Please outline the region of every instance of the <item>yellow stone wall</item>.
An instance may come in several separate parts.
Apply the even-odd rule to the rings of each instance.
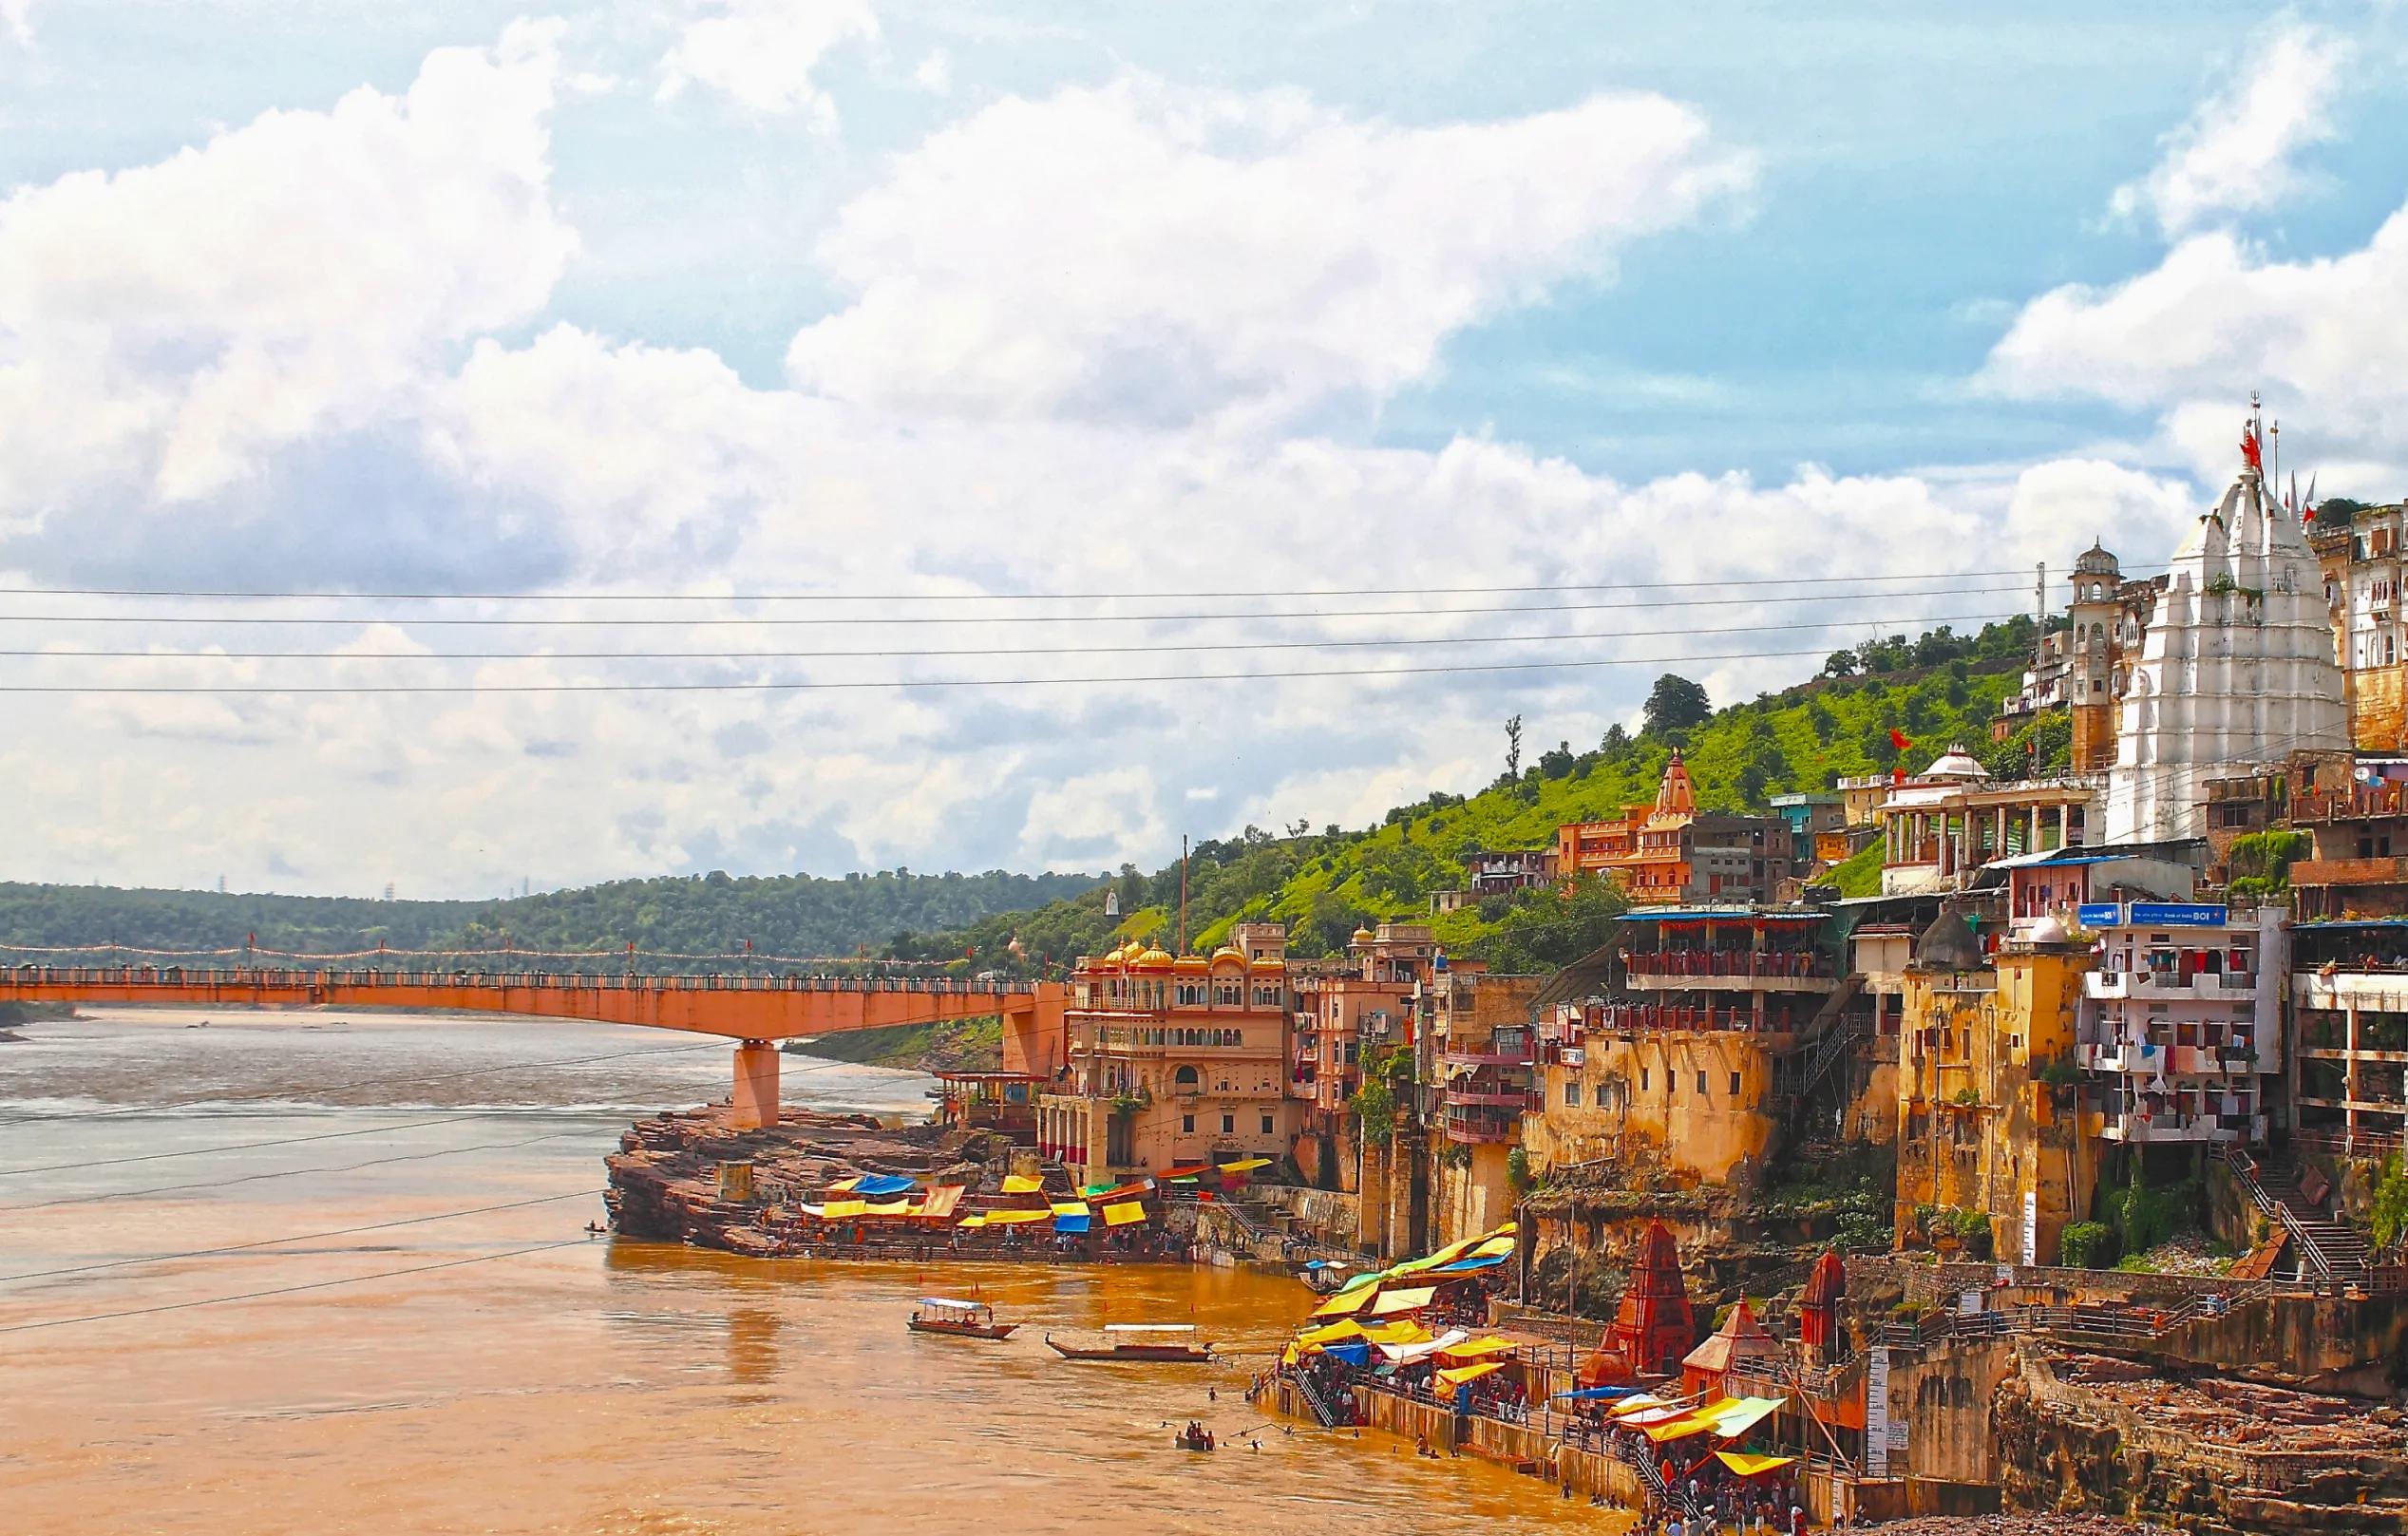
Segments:
[[[1551,1066],[1545,1070],[1545,1111],[1525,1121],[1525,1139],[1534,1169],[1616,1157],[1650,1157],[1708,1181],[1723,1181],[1742,1160],[1762,1160],[1775,1133],[1775,1121],[1768,1111],[1773,1061],[1765,1042],[1777,1037],[1732,1032],[1680,1031],[1629,1036],[1591,1035],[1583,1067]],[[1580,1089],[1578,1105],[1566,1103],[1567,1083]]]
[[[2054,1264],[2062,1227],[2089,1212],[2096,1176],[2095,1148],[2081,1133],[2075,1115],[2038,1076],[2042,1065],[2072,1051],[2075,1011],[2091,955],[2069,947],[2001,950],[1992,970],[1939,973],[1911,968],[1906,973],[1905,1015],[1898,1077],[1898,1205],[1900,1242],[1908,1241],[1916,1207],[1926,1204],[1984,1212],[1990,1219],[1994,1256],[2019,1260],[2026,1193],[2036,1196],[2037,1260]]]
[[[2353,745],[2361,750],[2393,752],[2408,745],[2408,663],[2361,669],[2348,673],[2350,716]]]

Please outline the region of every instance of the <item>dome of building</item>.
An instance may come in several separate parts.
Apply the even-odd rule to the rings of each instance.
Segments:
[[[1173,963],[1173,969],[1178,972],[1185,973],[1205,971],[1209,969],[1209,962],[1204,957],[1198,955],[1187,954],[1177,957]]]
[[[1284,960],[1272,957],[1258,957],[1248,962],[1249,970],[1281,973],[1285,970]]]
[[[1171,968],[1174,958],[1168,952],[1158,947],[1150,947],[1138,954],[1130,963],[1136,968],[1149,970],[1160,970]]]
[[[2097,576],[2120,580],[2120,569],[2116,557],[2104,549],[2102,544],[2095,540],[2094,545],[2076,559],[2074,573],[2076,577]]]
[[[1375,934],[1368,927],[1358,927],[1352,936],[1352,942],[1356,945],[1366,945],[1375,941]]]
[[[1952,744],[1946,752],[1933,762],[1919,777],[1926,779],[1943,779],[1971,781],[1990,778],[1989,770],[1971,755],[1962,744]]]
[[[1913,963],[1920,968],[1932,971],[1961,971],[1981,969],[1988,962],[1962,908],[1943,904],[1939,915],[1918,940]]]
[[[2070,934],[2063,920],[2053,914],[2043,916],[2033,924],[2026,936],[2028,942],[2038,945],[2062,945],[2070,942]]]
[[[1223,945],[1215,951],[1210,958],[1211,967],[1218,968],[1226,965],[1243,966],[1245,962],[1245,958],[1241,950],[1232,945]]]

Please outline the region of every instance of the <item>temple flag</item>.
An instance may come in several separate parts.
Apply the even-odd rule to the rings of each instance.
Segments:
[[[1909,749],[1913,745],[1910,739],[1895,728],[1890,728],[1887,732],[1889,741],[1894,749],[1902,752]]]

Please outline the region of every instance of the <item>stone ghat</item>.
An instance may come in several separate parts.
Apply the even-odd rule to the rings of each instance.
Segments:
[[[610,1186],[605,1198],[616,1230],[628,1236],[766,1256],[783,1250],[775,1238],[757,1223],[764,1209],[793,1202],[854,1174],[879,1173],[936,1176],[976,1188],[1001,1177],[990,1160],[1008,1157],[1008,1144],[984,1132],[945,1131],[932,1126],[889,1130],[871,1116],[829,1114],[789,1109],[779,1127],[740,1131],[730,1125],[727,1107],[716,1106],[645,1119],[622,1134],[619,1151],[605,1158]],[[725,1163],[751,1164],[752,1199],[722,1199],[718,1168]],[[898,1233],[907,1245],[926,1242],[927,1233]]]
[[[2397,1456],[2408,1451],[2408,1431],[2403,1431],[2401,1412],[2395,1407],[2237,1380],[2211,1378],[2170,1379],[2136,1362],[2093,1355],[2070,1355],[2055,1363],[2056,1379],[2069,1387],[2085,1389],[2098,1400],[2135,1413],[2159,1428],[2194,1435],[2208,1444],[2272,1451],[2386,1453]]]

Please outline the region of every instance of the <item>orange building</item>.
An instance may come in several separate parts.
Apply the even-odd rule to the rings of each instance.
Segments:
[[[1611,875],[1636,904],[1683,904],[1703,901],[1769,902],[1791,870],[1792,836],[1789,823],[1781,816],[1744,816],[1697,810],[1694,784],[1677,749],[1666,767],[1655,804],[1633,806],[1619,819],[1565,825],[1558,829],[1556,869],[1559,876]]]
[[[1348,1102],[1361,1084],[1361,1057],[1370,1049],[1413,1044],[1414,993],[1431,979],[1437,948],[1429,925],[1383,921],[1376,930],[1357,929],[1344,960],[1300,962],[1291,967],[1294,1002],[1291,1091],[1300,1103],[1295,1156],[1304,1178],[1325,1188],[1354,1190],[1358,1171]]]
[[[1065,1018],[1069,1062],[1055,1091],[1042,1095],[1036,1110],[1039,1155],[1059,1160],[1082,1182],[1255,1155],[1284,1158],[1293,1133],[1294,1108],[1286,1095],[1289,996],[1283,926],[1239,924],[1229,943],[1209,956],[1178,956],[1136,939],[1101,957],[1080,957],[1074,968]]]

